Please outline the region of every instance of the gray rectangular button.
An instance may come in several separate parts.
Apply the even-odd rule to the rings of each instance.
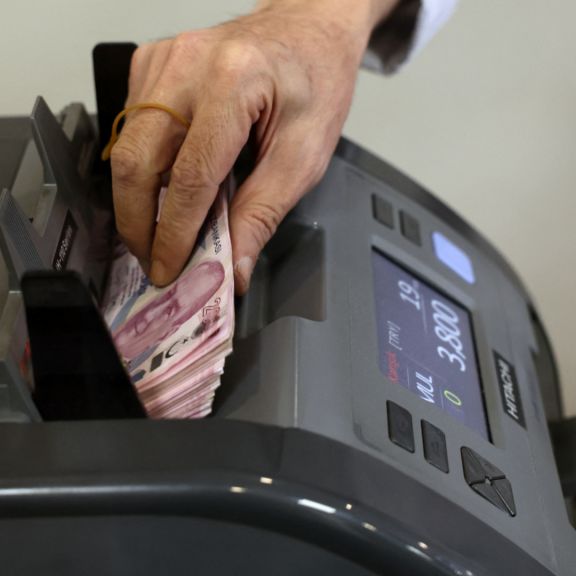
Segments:
[[[424,452],[425,459],[432,465],[445,473],[449,473],[449,467],[445,435],[439,428],[422,419],[422,432]]]
[[[413,453],[415,450],[415,446],[412,419],[411,415],[407,410],[392,402],[387,401],[388,425],[389,436],[392,442],[408,451]]]
[[[393,206],[388,202],[379,196],[373,193],[372,198],[373,215],[376,220],[380,223],[392,229],[394,228],[394,213]]]
[[[409,240],[415,244],[421,247],[421,238],[420,225],[418,221],[414,217],[407,213],[401,210],[400,215],[400,225],[402,234]]]

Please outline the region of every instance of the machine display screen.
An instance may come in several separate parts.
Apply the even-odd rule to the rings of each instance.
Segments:
[[[475,349],[472,335],[470,315],[466,309],[447,298],[378,252],[373,250],[372,257],[374,275],[380,369],[388,379],[405,387],[425,401],[435,405],[459,420],[488,440],[489,436]]]

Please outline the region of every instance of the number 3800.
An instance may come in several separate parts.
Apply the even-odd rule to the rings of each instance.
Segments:
[[[466,372],[466,357],[461,340],[461,332],[459,326],[459,318],[456,312],[448,305],[438,300],[432,300],[431,306],[433,310],[434,332],[437,338],[443,343],[437,347],[437,352],[440,357],[458,366],[461,372]]]

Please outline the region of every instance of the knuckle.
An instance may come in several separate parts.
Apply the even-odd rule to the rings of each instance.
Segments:
[[[276,231],[287,210],[285,206],[260,202],[252,205],[242,216],[248,224],[258,244],[263,247],[273,235]]]
[[[147,154],[143,147],[124,138],[119,140],[113,148],[111,154],[111,165],[114,178],[120,185],[129,186],[137,181],[137,176],[146,165],[147,158]]]
[[[201,44],[202,38],[201,32],[193,30],[180,33],[173,39],[171,47],[171,55],[175,60],[186,59],[195,54],[198,50]]]
[[[191,66],[197,67],[197,63],[205,59],[202,46],[205,44],[203,35],[201,31],[188,31],[179,34],[171,40],[166,60],[163,66],[162,75],[169,83],[177,84],[181,83],[185,85],[190,81],[190,72]]]
[[[167,206],[164,212],[165,220],[170,223],[170,228],[169,232],[178,235],[184,231],[188,226],[191,219],[193,219],[199,208],[201,195],[199,189],[174,187],[171,191],[171,204]]]
[[[188,220],[181,215],[170,218],[169,222],[162,222],[160,223],[156,232],[154,244],[154,251],[156,254],[170,252],[170,249],[181,244],[181,239],[185,237],[190,228]]]
[[[197,233],[196,218],[184,210],[181,210],[177,212],[161,219],[156,229],[152,249],[152,259],[156,258],[163,259],[163,255],[170,255],[170,259],[175,260],[179,254],[183,260],[192,248]]]
[[[201,150],[195,150],[189,153],[174,165],[171,178],[178,188],[187,191],[193,191],[213,185],[211,175],[213,173],[212,162],[207,153]]]
[[[214,67],[215,75],[231,83],[242,83],[258,74],[266,65],[265,57],[261,49],[248,40],[230,40],[223,43],[215,58]]]
[[[205,183],[198,177],[196,171],[188,167],[173,168],[171,180],[174,184],[172,192],[174,201],[176,201],[179,206],[189,206],[194,200],[194,196],[205,187]]]
[[[137,73],[144,64],[151,48],[151,44],[145,44],[138,46],[132,55],[131,60],[130,68],[131,74]]]

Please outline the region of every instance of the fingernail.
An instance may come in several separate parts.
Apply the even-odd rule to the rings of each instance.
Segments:
[[[160,260],[153,260],[150,271],[150,278],[153,284],[157,286],[163,286],[167,283],[166,280],[166,270],[163,264]]]
[[[244,256],[237,261],[234,265],[234,271],[236,279],[239,284],[238,288],[242,293],[248,289],[250,283],[250,279],[254,266],[253,259],[247,256]]]

